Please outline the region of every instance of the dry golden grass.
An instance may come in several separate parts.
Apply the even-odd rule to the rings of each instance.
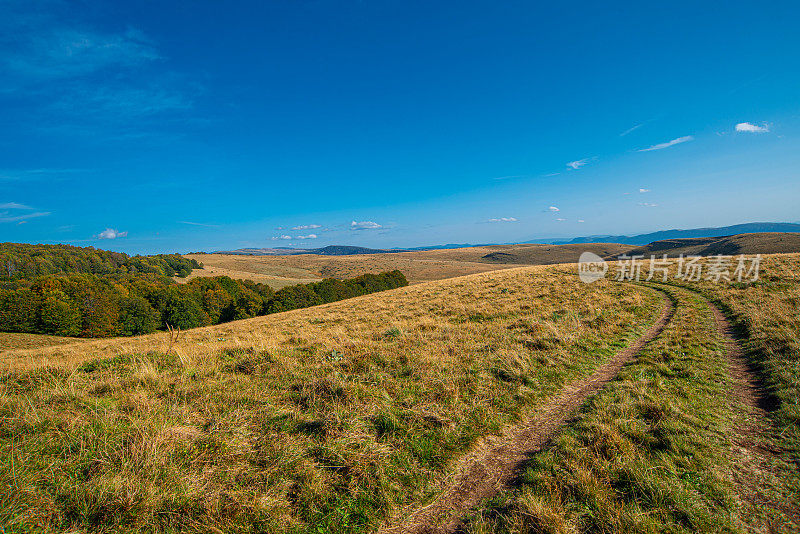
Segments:
[[[350,278],[366,273],[377,273],[398,269],[402,271],[411,284],[509,268],[518,265],[544,265],[575,262],[583,251],[590,250],[604,257],[629,250],[631,246],[601,243],[602,244],[554,245],[526,244],[518,245],[499,245],[398,253],[330,256],[308,254],[285,256],[257,256],[214,254],[195,254],[186,256],[204,263],[204,270],[196,270],[186,279],[175,279],[181,281],[200,276],[228,276],[239,279],[248,279],[267,284],[276,289],[292,284],[313,282],[325,277]]]
[[[746,284],[700,280],[675,282],[671,271],[670,281],[681,288],[666,288],[678,298],[677,312],[663,334],[643,350],[638,360],[621,371],[619,378],[585,406],[574,425],[564,430],[549,449],[533,456],[519,483],[469,518],[461,532],[472,534],[538,532],[797,532],[800,527],[797,500],[800,490],[800,318],[800,254],[777,254],[763,257],[760,280]],[[776,401],[762,421],[737,396],[737,378],[726,360],[724,340],[714,326],[709,300],[722,306],[739,327],[746,356]],[[713,259],[703,260],[705,274]]]
[[[56,345],[61,345],[83,341],[82,339],[38,334],[0,332],[0,354],[4,351],[18,349],[31,349],[51,346]]]
[[[584,285],[573,275],[542,267],[525,267],[426,283],[330,304],[185,332],[170,354],[158,353],[167,349],[166,334],[85,342],[66,346],[12,351],[3,361],[0,395],[0,485],[11,489],[0,500],[0,523],[9,531],[47,530],[293,532],[361,532],[373,529],[399,508],[426,501],[447,477],[453,460],[480,439],[519,419],[571,380],[587,374],[648,327],[661,311],[661,298],[651,290],[606,282]]]
[[[312,255],[308,254],[287,256],[249,256],[216,254],[187,256],[203,263],[205,267],[202,271],[194,270],[192,276],[217,276],[209,271],[212,269],[233,278],[250,279],[268,284],[276,289],[289,284],[288,279],[295,283],[306,283],[329,277],[338,278],[350,278],[366,273],[378,273],[397,269],[401,270],[412,284],[427,281],[436,280],[495,270],[506,267],[457,259],[442,259],[435,257],[419,257],[420,252],[405,253],[334,256]],[[257,280],[254,275],[263,277]]]
[[[228,256],[218,257],[223,255],[214,255],[212,261],[207,262],[203,269],[194,269],[191,274],[184,278],[178,277],[173,278],[176,282],[185,283],[192,279],[199,277],[209,277],[226,276],[235,279],[247,280],[268,285],[276,290],[293,285],[321,281],[320,277],[313,277],[309,272],[306,277],[296,278],[263,273],[256,270],[260,267],[253,262],[247,262],[248,265],[238,265],[237,262],[230,261]],[[219,266],[225,264],[253,270],[240,270]],[[196,256],[201,259],[207,256]],[[307,273],[296,273],[305,275]],[[280,272],[281,268],[275,271]]]

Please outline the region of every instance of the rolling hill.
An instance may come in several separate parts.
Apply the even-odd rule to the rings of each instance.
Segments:
[[[0,397],[0,487],[11,488],[0,501],[0,524],[10,532],[46,531],[347,533],[498,532],[567,531],[563,525],[581,525],[585,531],[626,532],[768,531],[769,524],[797,528],[798,459],[800,448],[796,400],[800,381],[797,342],[800,255],[766,256],[763,281],[756,285],[699,283],[674,286],[578,281],[573,266],[530,266],[433,281],[329,304],[191,330],[174,340],[161,333],[129,338],[90,340],[31,348],[27,343],[3,352]],[[759,360],[761,376],[776,399],[768,412],[758,406],[763,390],[743,359],[746,355]],[[746,339],[740,341],[711,299],[725,305]]]
[[[642,255],[646,257],[666,254],[670,257],[696,255],[700,256],[725,255],[755,254],[791,253],[800,252],[800,233],[748,233],[736,235],[715,237],[669,239],[653,242],[641,247],[634,248],[625,253],[629,255]]]
[[[538,265],[575,262],[583,251],[590,250],[602,256],[623,253],[629,246],[602,243],[594,245],[495,245],[403,252],[343,255],[300,254],[282,255],[203,254],[186,256],[203,263],[204,269],[195,269],[187,279],[203,276],[218,276],[222,275],[265,283],[277,289],[289,285],[314,281],[329,277],[346,278],[368,272],[375,273],[397,269],[401,270],[412,284],[470,274],[508,268],[518,265]]]

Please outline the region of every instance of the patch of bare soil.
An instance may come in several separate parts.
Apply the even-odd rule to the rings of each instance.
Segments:
[[[658,336],[671,319],[674,312],[674,304],[671,299],[665,297],[663,311],[658,321],[641,337],[627,348],[616,354],[590,376],[569,385],[540,409],[533,417],[509,428],[501,436],[486,439],[468,453],[460,462],[450,482],[435,501],[424,507],[404,513],[378,532],[384,534],[438,534],[454,532],[458,528],[461,518],[474,508],[497,493],[511,482],[524,462],[531,454],[541,450],[587,399],[599,391],[648,343]]]

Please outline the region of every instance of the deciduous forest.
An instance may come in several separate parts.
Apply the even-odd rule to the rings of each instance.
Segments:
[[[144,334],[171,326],[183,329],[208,325],[311,306],[407,285],[406,277],[399,271],[363,275],[349,280],[326,279],[320,282],[287,287],[275,292],[267,285],[224,277],[196,278],[183,285],[173,281],[172,276],[186,277],[195,268],[203,267],[197,262],[177,255],[136,256],[75,246],[2,244],[0,248],[0,331],[36,333],[81,337],[103,337]]]

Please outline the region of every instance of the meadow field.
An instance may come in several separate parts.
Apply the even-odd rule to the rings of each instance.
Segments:
[[[203,263],[204,269],[196,269],[186,278],[175,278],[179,283],[200,276],[228,276],[239,279],[248,279],[267,284],[277,290],[291,284],[314,282],[326,277],[349,278],[366,273],[378,273],[397,269],[402,271],[411,284],[503,269],[521,265],[542,265],[577,262],[582,251],[589,250],[603,257],[615,255],[630,250],[632,246],[609,243],[573,245],[545,245],[539,244],[495,245],[407,252],[334,256],[303,254],[281,256],[220,254],[189,254],[184,257]]]
[[[579,282],[575,265],[513,267],[432,281],[319,306],[184,331],[176,341],[162,332],[136,337],[74,341],[63,344],[21,342],[0,352],[0,485],[0,520],[5,532],[445,532],[789,532],[799,530],[798,427],[800,254],[765,256],[759,281],[749,282]]]

